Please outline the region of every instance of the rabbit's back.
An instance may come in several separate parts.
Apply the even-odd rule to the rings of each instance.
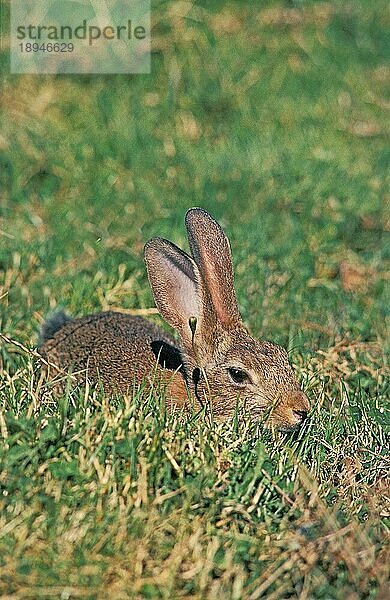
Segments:
[[[43,343],[40,348],[40,353],[47,361],[63,370],[71,370],[82,384],[87,378],[95,382],[101,381],[106,391],[115,391],[126,393],[132,390],[134,382],[139,383],[144,379],[150,379],[156,376],[162,376],[165,382],[170,381],[174,396],[186,396],[180,350],[176,347],[174,339],[160,328],[142,317],[110,311],[73,319],[67,317],[62,313],[57,314],[44,324],[41,335]]]

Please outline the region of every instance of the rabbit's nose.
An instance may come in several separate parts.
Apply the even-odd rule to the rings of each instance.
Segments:
[[[294,410],[293,408],[293,414],[296,419],[298,424],[302,424],[308,417],[308,411],[304,410]]]
[[[294,420],[296,425],[301,425],[308,418],[308,414],[310,409],[310,405],[306,394],[300,390],[293,393],[290,397],[289,402],[289,406],[291,410],[292,414]]]

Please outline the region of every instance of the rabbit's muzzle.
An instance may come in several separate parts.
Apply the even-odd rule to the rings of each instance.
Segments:
[[[272,425],[282,430],[290,430],[299,428],[307,420],[310,407],[309,401],[306,395],[301,390],[297,390],[289,394],[274,406],[270,413],[270,420]]]

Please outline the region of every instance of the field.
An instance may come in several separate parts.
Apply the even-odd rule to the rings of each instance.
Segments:
[[[388,30],[390,14],[385,0],[342,2],[235,2],[215,1],[153,3],[152,75],[10,76],[6,34],[1,55],[2,71],[0,185],[0,595],[4,599],[44,598],[133,599],[270,599],[388,599],[389,528],[387,319],[389,302],[389,213],[385,213],[389,160],[388,127]],[[240,408],[233,422],[218,424],[207,414],[167,414],[161,395],[140,390],[133,399],[107,399],[99,389],[71,389],[58,399],[43,378],[36,352],[39,329],[46,315],[61,306],[74,316],[107,309],[143,311],[154,307],[143,260],[143,243],[157,234],[187,249],[183,220],[187,208],[201,205],[221,223],[231,240],[238,300],[243,318],[254,336],[275,341],[289,350],[291,361],[312,403],[311,419],[299,435],[272,434]],[[7,19],[8,3],[2,3],[2,16]],[[150,317],[165,326],[157,314]]]

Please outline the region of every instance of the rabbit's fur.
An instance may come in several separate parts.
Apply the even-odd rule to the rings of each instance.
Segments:
[[[72,320],[63,313],[59,313],[45,323],[41,331],[42,343],[40,352],[47,361],[65,370],[71,369],[81,382],[87,377],[93,381],[100,381],[107,392],[131,393],[134,385],[145,381],[150,383],[157,382],[166,388],[166,399],[174,405],[183,406],[190,402],[203,404],[209,401],[216,418],[229,418],[234,414],[238,400],[243,401],[253,417],[259,417],[269,409],[271,424],[282,429],[289,429],[300,425],[309,410],[308,398],[300,389],[284,349],[274,343],[254,340],[241,321],[234,290],[233,273],[229,242],[219,224],[203,209],[195,208],[187,212],[186,225],[192,257],[168,241],[160,238],[151,239],[145,246],[145,259],[149,280],[159,312],[180,335],[180,345],[168,334],[144,318],[113,312],[105,312]]]

